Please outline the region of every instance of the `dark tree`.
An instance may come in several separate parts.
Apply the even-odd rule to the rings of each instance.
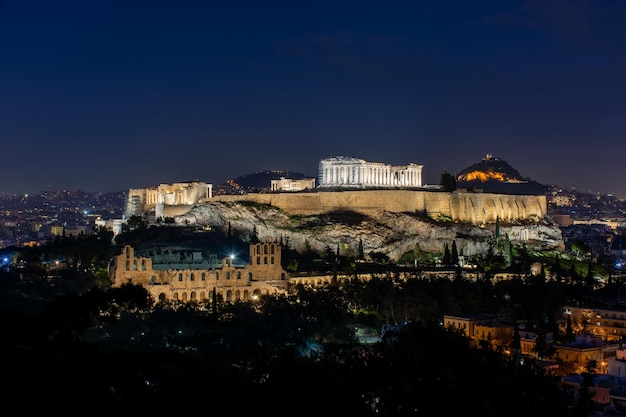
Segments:
[[[444,171],[441,175],[440,179],[440,183],[442,190],[447,191],[452,191],[456,190],[456,180],[454,176],[446,171]]]
[[[573,241],[570,246],[570,250],[574,252],[575,252],[577,257],[583,256],[589,253],[590,252],[590,248],[588,244],[583,240],[578,239],[578,240]]]
[[[217,311],[217,297],[216,288],[214,285],[212,293],[211,306],[211,310],[213,315],[216,315]]]
[[[554,273],[556,281],[559,283],[563,282],[562,281],[562,274],[559,257],[558,253],[557,252],[554,265],[553,269],[554,269],[553,273]]]
[[[324,251],[324,256],[326,263],[330,264],[333,263],[334,257],[335,256],[332,249],[329,245],[326,245]]]
[[[591,389],[593,385],[593,378],[596,372],[597,362],[594,360],[587,360],[585,370],[582,374],[583,378],[579,391],[579,395],[577,401],[572,410],[572,417],[588,417],[592,415],[594,405],[593,398],[594,394]]]
[[[459,264],[459,257],[456,242],[457,241],[453,241],[452,244],[451,249],[450,262],[452,266],[458,266]]]
[[[144,221],[140,215],[131,215],[123,226],[124,230],[144,229],[147,227],[147,223]],[[62,231],[65,233],[65,230]]]
[[[251,243],[255,244],[260,243],[258,236],[256,224],[252,226],[254,227],[253,228],[251,238]]]
[[[570,342],[574,340],[573,328],[572,327],[571,316],[569,315],[567,316],[566,325],[566,329],[565,333],[566,341]]]
[[[591,260],[590,260],[587,273],[585,280],[585,285],[586,283],[587,288],[592,290],[594,287],[594,279],[593,264]]]
[[[499,216],[496,217],[495,230],[495,234],[496,244],[500,236],[500,221]]]
[[[155,303],[148,291],[141,285],[128,283],[124,283],[119,287],[114,287],[108,290],[107,294],[110,300],[110,303],[121,309],[129,311],[146,310]]]
[[[582,284],[582,281],[579,275],[576,271],[575,264],[574,262],[571,263],[570,272],[570,278],[572,283]]]
[[[361,238],[359,239],[358,250],[358,258],[359,260],[363,260],[365,256],[364,251],[363,242]]]
[[[546,358],[548,359],[554,356],[556,350],[552,343],[548,343],[546,339],[546,329],[542,326],[537,327],[536,337],[534,350],[540,359]]]

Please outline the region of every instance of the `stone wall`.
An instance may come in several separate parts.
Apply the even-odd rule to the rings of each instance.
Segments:
[[[293,215],[310,215],[339,210],[352,210],[368,215],[375,215],[386,211],[399,213],[404,212],[423,214],[434,219],[444,217],[452,220],[477,224],[493,223],[498,218],[503,221],[535,220],[545,218],[547,210],[547,201],[545,195],[510,195],[459,191],[451,192],[403,190],[357,190],[347,191],[300,193],[255,194],[218,196],[212,198],[216,201],[248,201],[275,206]]]
[[[187,213],[194,206],[192,205],[163,205],[162,212],[162,217],[173,217]],[[158,215],[157,213],[157,217],[159,217]]]
[[[274,295],[286,293],[289,277],[281,264],[281,247],[276,243],[250,244],[250,263],[242,267],[234,266],[230,257],[224,258],[220,268],[198,269],[155,269],[151,257],[135,256],[135,249],[127,244],[120,254],[114,257],[109,269],[109,277],[113,286],[118,287],[126,283],[141,285],[148,291],[155,301],[172,300],[203,302],[212,299],[213,291],[225,301],[247,301],[262,295]]]

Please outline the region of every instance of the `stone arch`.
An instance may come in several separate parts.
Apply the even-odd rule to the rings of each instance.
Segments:
[[[185,292],[182,292],[182,301],[187,301],[188,299],[188,297],[187,292],[183,291]]]
[[[195,291],[192,291],[190,294],[190,300],[194,301],[195,300],[197,299],[197,295]]]
[[[159,293],[158,298],[159,301],[163,301],[167,299],[166,295],[163,293]]]

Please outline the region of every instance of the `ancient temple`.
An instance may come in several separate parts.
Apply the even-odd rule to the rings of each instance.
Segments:
[[[319,166],[319,187],[339,187],[362,188],[395,188],[399,187],[406,188],[422,187],[422,165],[412,163],[405,166],[394,166],[382,163],[370,162],[358,158],[339,156],[335,156],[320,161]]]

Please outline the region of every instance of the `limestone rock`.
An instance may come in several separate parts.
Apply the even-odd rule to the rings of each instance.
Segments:
[[[176,224],[206,226],[226,231],[230,225],[232,232],[240,234],[252,234],[255,228],[258,239],[288,242],[290,247],[300,252],[308,247],[321,253],[328,246],[334,249],[339,246],[342,255],[357,256],[360,240],[365,253],[378,252],[385,254],[393,261],[397,261],[405,253],[414,249],[417,243],[421,251],[441,254],[446,244],[450,247],[454,240],[460,253],[469,256],[486,254],[495,242],[495,224],[480,226],[457,222],[439,222],[412,214],[384,212],[377,215],[365,215],[361,213],[344,211],[312,215],[290,215],[284,211],[269,205],[247,202],[221,202],[213,201],[194,206],[190,211],[174,218]],[[564,245],[560,229],[547,218],[536,222],[499,225],[499,236],[506,236],[514,244],[523,241],[532,249],[539,250],[563,249]]]

